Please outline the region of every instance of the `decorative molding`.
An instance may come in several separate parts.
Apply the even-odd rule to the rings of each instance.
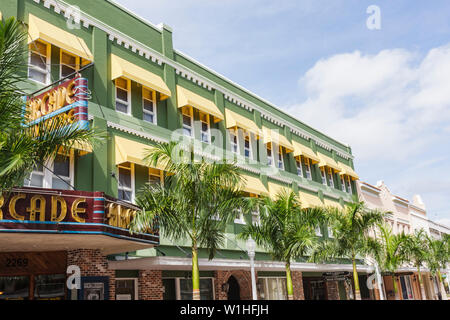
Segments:
[[[274,115],[234,93],[231,92],[223,87],[174,61],[170,60],[155,50],[126,35],[114,28],[104,23],[84,12],[80,12],[80,21],[85,28],[92,26],[104,31],[108,35],[108,39],[134,52],[159,65],[166,64],[174,68],[176,73],[201,86],[210,90],[214,89],[222,92],[226,98],[239,106],[251,111],[254,109],[260,112],[262,117],[277,125],[289,127],[291,131],[308,139],[314,140],[316,144],[328,150],[335,150],[338,155],[346,159],[354,159],[354,156],[345,151],[341,150],[325,141],[308,133],[308,132],[289,121],[284,120]],[[178,54],[190,60],[240,89],[262,101],[280,112],[284,112],[277,107],[231,81],[213,71],[199,63],[192,58],[185,55],[179,51],[173,50]],[[37,3],[44,2],[44,7],[49,9],[52,5],[55,12],[59,14],[66,12],[69,5],[61,0],[32,0]],[[134,18],[142,19],[138,16],[131,14]],[[143,20],[144,23],[149,24],[147,21]],[[108,1],[115,5],[113,1]]]

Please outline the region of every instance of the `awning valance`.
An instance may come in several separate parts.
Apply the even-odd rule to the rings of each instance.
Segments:
[[[111,72],[112,80],[116,79],[120,77],[124,77],[136,82],[142,85],[158,92],[161,94],[161,101],[171,96],[171,92],[161,77],[136,65],[129,62],[111,53]]]
[[[218,122],[224,120],[224,116],[214,102],[203,97],[189,90],[177,85],[177,92],[178,108],[181,108],[185,106],[190,106],[199,110],[205,113],[212,115],[214,118],[214,122]]]
[[[154,167],[147,165],[149,164],[143,160],[148,153],[154,147],[147,145],[131,140],[116,136],[114,139],[115,143],[115,164],[118,165],[123,163],[128,162],[148,167]],[[161,170],[164,170],[164,165],[158,163],[154,168]]]
[[[73,54],[93,62],[93,56],[91,52],[83,39],[72,34],[30,14],[29,15],[28,44],[40,39],[65,50]]]
[[[353,169],[349,166],[339,162],[338,164],[341,169],[340,175],[347,175],[351,177],[353,181],[354,180],[359,180],[359,177]]]
[[[319,167],[322,167],[327,166],[333,169],[337,172],[340,172],[341,170],[341,169],[338,164],[335,160],[329,157],[319,153],[318,156],[320,160],[319,165]]]
[[[312,160],[313,163],[317,163],[321,161],[320,160],[317,155],[316,155],[312,149],[302,144],[295,141],[293,141],[294,153],[294,157],[301,156],[303,156]]]
[[[265,195],[269,194],[269,192],[259,178],[254,177],[242,174],[243,186],[243,191],[255,194],[261,195]]]
[[[294,151],[294,147],[289,141],[286,137],[281,134],[279,134],[276,130],[272,130],[266,127],[263,127],[262,130],[264,142],[265,144],[274,142],[275,143],[281,146],[285,147],[287,153],[293,152]]]
[[[225,109],[226,123],[226,127],[229,128],[237,127],[248,131],[257,135],[260,135],[260,131],[258,127],[255,123],[255,122],[239,114],[228,109]]]
[[[280,194],[283,192],[290,192],[291,190],[292,189],[286,186],[282,186],[271,182],[268,182],[269,191],[270,197],[274,200],[278,197],[276,196]]]
[[[302,207],[307,208],[317,206],[323,206],[323,204],[319,198],[318,196],[309,194],[310,193],[300,191],[299,193],[300,201],[302,205]]]

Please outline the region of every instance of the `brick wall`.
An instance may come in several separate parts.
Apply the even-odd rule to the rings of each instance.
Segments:
[[[163,295],[164,289],[162,279],[162,271],[158,270],[139,270],[138,289],[138,294],[139,300],[163,300]]]
[[[338,286],[338,282],[336,281],[328,281],[326,282],[327,292],[327,296],[328,300],[340,300],[340,298]]]
[[[115,297],[115,270],[108,270],[108,262],[105,256],[101,252],[100,250],[84,249],[79,249],[75,250],[71,250],[67,252],[67,266],[74,265],[79,267],[81,272],[81,276],[109,276],[109,299],[114,301]]]
[[[240,296],[241,300],[252,300],[251,271],[241,270],[236,270],[234,271],[215,271],[214,279],[215,297],[216,300],[227,300],[227,292],[222,291],[222,285],[228,282],[229,276],[234,276],[238,283],[240,288]]]

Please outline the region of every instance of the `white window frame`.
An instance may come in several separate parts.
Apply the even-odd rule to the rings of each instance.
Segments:
[[[333,239],[334,237],[333,232],[331,226],[329,226],[327,227],[328,231],[328,238],[332,238]]]
[[[277,168],[281,170],[284,170],[284,161],[283,152],[283,148],[282,146],[278,146],[278,155],[277,164]],[[281,168],[280,166],[281,163]]]
[[[37,83],[46,85],[50,83],[51,69],[50,67],[51,63],[51,45],[48,43],[39,39],[33,42],[29,45],[28,57],[28,61],[27,78],[32,81]],[[39,42],[45,45],[46,47],[46,60],[45,58],[46,69],[44,70],[39,67],[35,66],[31,64],[31,55],[33,51],[36,54],[40,55],[41,54],[36,51],[35,42]],[[33,69],[39,72],[45,73],[46,74],[45,83],[43,83],[30,77],[30,69]]]
[[[253,154],[252,151],[251,134],[248,132],[244,131],[244,157],[251,159]],[[248,148],[246,148],[245,143],[246,145],[246,140],[248,137]],[[246,151],[248,151],[248,156],[246,155]]]
[[[181,279],[187,279],[180,277],[164,277],[161,279],[174,279],[175,281],[175,288],[176,300],[181,300],[180,280]],[[198,279],[210,279],[212,286],[212,292],[213,300],[215,300],[215,287],[214,278],[212,277],[201,277]]]
[[[268,143],[267,145],[266,143],[267,160],[267,165],[270,166],[275,167],[274,158],[274,153],[272,149],[273,149],[270,143]],[[269,154],[269,150],[270,152],[270,157]]]
[[[63,78],[62,71],[62,67],[65,66],[66,66],[75,70],[73,71],[77,73],[80,68],[80,57],[73,54],[69,52],[62,49],[60,49],[60,69],[59,76],[61,80]],[[67,65],[63,63],[62,62],[62,55],[65,54],[73,57],[75,57],[76,63],[75,61],[76,65],[75,67]]]
[[[204,143],[211,144],[211,130],[210,126],[211,116],[207,113],[201,112],[200,110],[199,114],[200,130],[200,141],[202,141]],[[203,124],[206,124],[207,126],[207,132],[203,131]],[[208,139],[208,141],[204,141],[203,139],[203,135],[206,134]],[[202,120],[202,116],[204,116],[206,117],[206,121]]]
[[[194,137],[193,115],[193,108],[189,106],[187,107],[183,107],[181,111],[182,113],[182,123],[183,135],[190,137]],[[190,119],[190,125],[186,125],[184,122],[184,116],[188,116]],[[191,134],[190,135],[186,135],[184,129],[189,129]],[[186,108],[188,111],[188,113],[185,113]]]
[[[323,236],[321,229],[320,225],[319,227],[318,225],[315,229],[315,232],[316,236],[321,237]]]
[[[320,167],[321,176],[322,184],[326,186],[328,186],[327,181],[326,173],[325,171],[325,167]]]
[[[160,181],[160,184],[163,185],[163,172],[161,170],[153,168],[148,168],[148,182],[152,181],[150,179],[151,176],[156,176],[154,177],[158,176]],[[159,170],[159,175],[157,175],[151,171],[153,170],[151,169],[155,170]]]
[[[347,192],[346,185],[346,177],[345,175],[341,175],[341,189],[343,192]]]
[[[114,80],[115,98],[115,111],[124,114],[131,115],[131,80],[126,78],[121,77]],[[126,90],[127,92],[127,100],[129,101],[124,101],[117,97],[117,88],[119,88],[122,90]],[[117,81],[118,79],[122,79],[126,81],[127,83],[127,87],[126,89],[121,87],[117,85]],[[123,112],[117,109],[117,102],[127,106],[127,112]]]
[[[157,108],[156,91],[150,89],[143,86],[142,89],[142,103],[143,117],[143,121],[150,123],[157,124]],[[153,112],[151,112],[145,109],[144,104],[146,100],[149,101],[151,101],[153,104]],[[148,100],[146,97],[145,99],[144,90],[146,90],[150,92],[151,94],[152,100]],[[144,115],[145,114],[147,114],[153,116],[153,122],[151,122],[147,120],[145,120]]]
[[[301,156],[300,156],[295,159],[296,162],[297,174],[299,177],[303,177],[303,173],[302,162]]]
[[[115,282],[122,280],[128,281],[129,280],[134,280],[134,292],[135,290],[134,294],[135,298],[134,300],[139,300],[138,291],[139,293],[138,286],[138,278],[116,278]],[[115,299],[117,296],[117,294],[115,294]]]
[[[32,186],[38,188],[53,189],[53,185],[52,181],[53,177],[60,179],[55,175],[53,174],[54,168],[54,160],[44,162],[43,171],[32,171],[31,175],[32,174],[37,174],[43,176],[43,183],[42,187],[36,186]],[[68,183],[71,185],[67,185],[67,190],[73,190],[72,186],[74,185],[74,177],[75,173],[74,166],[74,150],[72,149],[68,155],[69,159],[69,179]],[[25,181],[23,185],[33,187],[29,185],[25,185]],[[61,155],[63,154],[58,154]]]
[[[120,163],[117,167],[117,177],[118,185],[117,183],[118,189],[118,193],[122,188],[122,190],[127,191],[131,191],[131,200],[129,201],[122,199],[120,200],[123,201],[133,203],[135,202],[135,167],[133,163],[130,163],[130,167],[127,167],[121,164]],[[120,173],[119,168],[130,170],[131,178],[131,188],[124,188],[124,187],[120,185]]]
[[[327,177],[330,182],[330,187],[333,188],[334,188],[334,184],[333,169],[331,168],[327,168]]]
[[[236,129],[232,128],[230,130],[229,128],[230,145],[231,151],[236,154],[239,154],[239,141],[238,132]],[[236,139],[236,142],[234,142],[233,137],[237,138]],[[237,150],[234,150],[235,149]]]
[[[310,159],[305,157],[304,160],[305,158],[305,166],[306,170],[305,171],[306,177],[308,180],[312,180],[312,176],[310,163]]]
[[[347,192],[350,194],[354,193],[353,192],[351,184],[351,181],[349,176],[347,176],[347,182],[346,180],[347,186]]]
[[[237,213],[237,218],[234,219],[234,223],[237,224],[245,225],[246,224],[243,212],[241,208],[235,210],[239,211]]]

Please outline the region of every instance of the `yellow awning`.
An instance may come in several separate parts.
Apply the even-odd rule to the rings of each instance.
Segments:
[[[158,92],[161,93],[161,100],[166,99],[171,96],[171,92],[161,77],[136,65],[129,62],[111,53],[111,72],[112,80],[116,79],[120,77],[124,77],[141,84],[142,85]]]
[[[144,161],[144,157],[148,154],[149,150],[154,148],[151,146],[147,145],[131,140],[116,136],[115,137],[115,164],[118,165],[126,162],[130,162],[136,164],[148,167],[151,167]],[[154,167],[160,170],[164,170],[164,165],[159,163]]]
[[[93,61],[93,56],[91,52],[83,39],[72,34],[30,14],[29,15],[28,44],[40,39],[65,50],[71,53],[90,61]]]
[[[269,194],[269,192],[259,178],[254,177],[246,175],[242,175],[243,185],[244,185],[243,190],[243,191],[255,194],[261,195],[265,195]]]
[[[309,193],[304,192],[300,191],[299,193],[300,201],[302,205],[302,207],[306,208],[310,207],[319,206],[323,206],[323,204],[319,198],[318,196],[309,194]]]
[[[285,147],[287,153],[294,151],[294,147],[289,141],[286,137],[281,134],[279,134],[276,130],[272,130],[266,127],[262,127],[262,130],[265,144],[274,142],[279,145]]]
[[[337,172],[340,172],[341,170],[341,169],[338,164],[335,160],[329,157],[319,153],[318,156],[320,160],[319,165],[319,167],[322,167],[327,166],[333,169]]]
[[[91,153],[93,151],[92,146],[86,143],[81,143],[75,142],[72,147],[77,150],[81,151],[85,153]]]
[[[359,177],[353,169],[349,166],[339,162],[338,164],[341,169],[340,175],[347,175],[351,177],[353,181],[354,180],[359,180]]]
[[[219,108],[215,104],[215,103],[189,90],[177,85],[177,92],[178,108],[181,108],[185,106],[190,106],[199,110],[203,112],[211,115],[215,118],[213,122],[218,122],[224,119],[224,115],[220,112]]]
[[[302,144],[295,141],[292,141],[294,149],[294,157],[301,156],[303,156],[312,160],[313,163],[317,163],[321,161],[320,160],[316,154],[314,153],[312,149]]]
[[[282,186],[271,182],[268,182],[269,192],[270,196],[272,199],[276,199],[278,194],[282,193],[287,191],[288,193],[292,189],[286,186]]]
[[[260,135],[260,131],[257,125],[251,120],[243,116],[228,109],[225,109],[226,123],[226,127],[229,128],[238,127],[248,131],[257,135]]]

